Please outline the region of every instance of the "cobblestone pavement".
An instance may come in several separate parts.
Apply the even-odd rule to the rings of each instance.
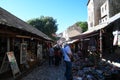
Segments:
[[[58,66],[53,66],[55,65],[49,66],[47,62],[45,63],[41,66],[40,66],[36,68],[32,70],[34,71],[31,72],[26,76],[21,79],[22,80],[66,80],[64,76],[65,66],[65,64],[63,63]]]

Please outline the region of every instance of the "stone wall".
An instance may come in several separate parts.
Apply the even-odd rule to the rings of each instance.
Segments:
[[[94,26],[98,25],[99,23],[100,18],[101,20],[101,15],[100,8],[103,4],[103,2],[104,4],[106,0],[94,0],[94,8],[95,18],[94,22],[95,20]]]
[[[111,17],[120,12],[120,0],[109,0],[110,2],[108,3],[110,3],[109,7],[110,11],[110,17]]]

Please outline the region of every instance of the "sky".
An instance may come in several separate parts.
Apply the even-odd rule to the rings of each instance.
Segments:
[[[55,19],[56,19],[58,25],[58,29],[57,33],[60,33],[64,31],[70,26],[71,26],[75,23],[79,21],[87,21],[87,1],[89,0],[0,0],[0,7],[1,7],[24,21],[30,20],[31,19],[38,18],[42,16],[49,16],[54,18]]]

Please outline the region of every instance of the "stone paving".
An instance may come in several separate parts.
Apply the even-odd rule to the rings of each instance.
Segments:
[[[65,66],[65,65],[66,64],[62,63],[58,66],[53,66],[55,65],[49,66],[47,62],[46,61],[43,65],[36,68],[31,71],[33,72],[31,72],[20,80],[66,80],[64,76]]]

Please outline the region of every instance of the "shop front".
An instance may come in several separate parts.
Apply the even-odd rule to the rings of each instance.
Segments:
[[[120,78],[120,53],[119,42],[120,29],[119,25],[120,23],[120,19],[118,15],[118,17],[114,16],[114,17],[110,19],[109,24],[102,26],[97,29],[97,28],[92,31],[88,31],[79,36],[73,38],[78,38],[82,41],[80,42],[81,44],[82,54],[85,55],[84,58],[80,58],[79,55],[76,55],[79,57],[74,58],[76,59],[73,63],[73,75],[78,79],[84,79],[101,80],[119,80]],[[95,55],[98,54],[98,56]]]
[[[45,41],[51,42],[52,40],[46,35],[35,28],[31,26],[23,21],[19,19],[5,10],[1,8],[0,9],[0,41],[0,50],[1,48],[0,55],[0,75],[2,75],[3,75],[5,79],[5,75],[3,74],[11,75],[12,72],[12,74],[14,78],[17,78],[17,75],[21,75],[21,73],[23,73],[28,70],[34,68],[32,67],[38,64],[36,63],[40,62],[37,60],[42,60],[43,55],[43,48],[42,46]],[[6,74],[9,72],[10,74]],[[0,76],[1,79],[2,76]],[[46,48],[45,46],[44,48]]]

